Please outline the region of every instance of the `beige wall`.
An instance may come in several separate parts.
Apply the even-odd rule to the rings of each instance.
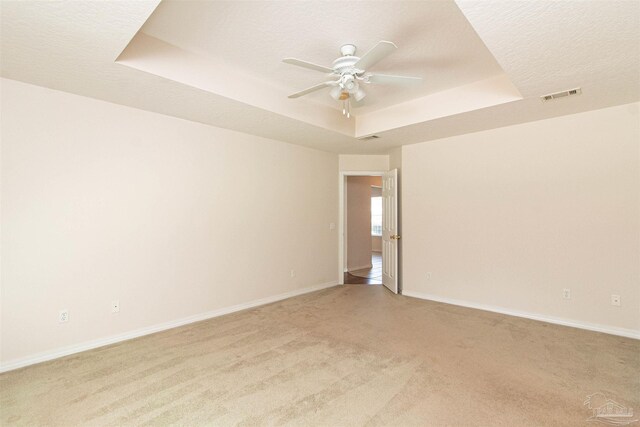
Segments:
[[[382,177],[375,177],[377,184],[372,184],[371,197],[382,197]],[[382,252],[382,236],[373,236],[372,234],[371,238],[372,252]]]
[[[428,296],[462,301],[640,332],[640,156],[639,107],[636,103],[402,147],[403,284],[406,291]],[[610,305],[610,294],[621,294],[622,307]],[[571,288],[571,300],[562,299],[563,288]]]
[[[397,169],[400,171],[402,167],[402,151],[403,147],[398,147],[390,151],[389,158],[389,169]]]
[[[338,155],[331,154],[7,80],[2,80],[2,262],[1,267],[2,363],[198,314],[337,280],[337,231],[328,227],[338,219]],[[59,309],[70,310],[70,321],[61,325],[57,320]],[[122,312],[112,315],[109,304],[119,299]]]
[[[372,250],[374,252],[381,252],[382,248],[382,241],[381,236],[371,236],[371,240]]]
[[[339,167],[340,171],[387,171],[389,168],[389,155],[339,155]]]
[[[346,188],[347,204],[346,215],[347,219],[346,223],[347,247],[347,270],[355,270],[371,266],[372,239],[371,232],[371,185],[381,186],[381,177],[377,176],[348,176]]]

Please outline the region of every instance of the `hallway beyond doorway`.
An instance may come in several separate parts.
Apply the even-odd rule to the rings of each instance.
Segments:
[[[344,272],[344,284],[357,284],[380,285],[382,284],[382,256],[380,252],[372,252],[371,259],[372,268],[362,269],[350,272]]]

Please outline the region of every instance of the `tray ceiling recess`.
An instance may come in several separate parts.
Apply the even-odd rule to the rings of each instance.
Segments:
[[[345,4],[347,17],[337,17],[333,5],[321,2],[313,4],[313,13],[299,13],[310,6],[287,2],[161,2],[116,61],[121,64],[261,109],[347,136],[357,138],[448,116],[519,100],[521,95],[453,2],[406,2],[397,7],[384,3],[366,4],[358,2]],[[353,28],[349,15],[363,21],[350,31],[349,43],[340,43],[345,28]],[[435,27],[424,26],[424,15],[440,23]],[[356,44],[369,47],[361,57],[356,56]],[[380,16],[390,16],[389,22],[380,22]],[[395,35],[387,40],[376,39],[387,35]],[[315,70],[306,73],[298,67]]]
[[[475,0],[340,2],[340,13],[336,13],[335,2],[262,1],[258,2],[141,0],[93,2],[3,2],[0,17],[0,74],[5,78],[253,135],[332,152],[382,154],[398,146],[629,103],[640,100],[640,2],[625,1],[577,2],[480,2]],[[342,115],[342,104],[330,96],[330,89],[316,91],[295,99],[287,98],[293,93],[336,78],[281,62],[283,58],[295,58],[330,67],[344,45],[356,45],[354,56],[362,57],[382,40],[398,47],[367,70],[375,74],[418,77],[422,83],[408,87],[389,85],[364,85],[366,96],[351,106],[350,119]],[[540,97],[580,87],[580,96],[563,96],[544,103]]]

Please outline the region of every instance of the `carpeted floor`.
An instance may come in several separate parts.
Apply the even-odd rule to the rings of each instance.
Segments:
[[[359,426],[393,425],[400,426],[566,426],[586,425],[592,411],[582,405],[588,395],[600,391],[618,403],[640,410],[640,341],[394,295],[382,286],[340,286],[250,310],[205,321],[0,375],[0,425],[191,425],[288,425]]]

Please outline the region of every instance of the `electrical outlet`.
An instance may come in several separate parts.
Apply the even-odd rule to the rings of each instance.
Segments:
[[[118,300],[113,300],[111,304],[111,312],[114,313],[118,313],[120,310],[120,305]]]
[[[568,288],[564,288],[563,291],[563,299],[571,299],[571,290]]]
[[[335,222],[334,224],[333,222],[329,224],[329,228],[330,230],[334,230],[336,227]]]
[[[296,276],[295,270],[292,269],[290,272],[290,277],[292,278]]]
[[[616,306],[621,306],[621,299],[620,295],[612,294],[611,297],[611,305]]]
[[[59,323],[61,323],[68,322],[69,318],[69,313],[67,309],[62,309],[64,310],[59,311]]]
[[[429,280],[431,279],[432,275],[432,273],[431,272],[427,272],[426,275],[426,279]]]

